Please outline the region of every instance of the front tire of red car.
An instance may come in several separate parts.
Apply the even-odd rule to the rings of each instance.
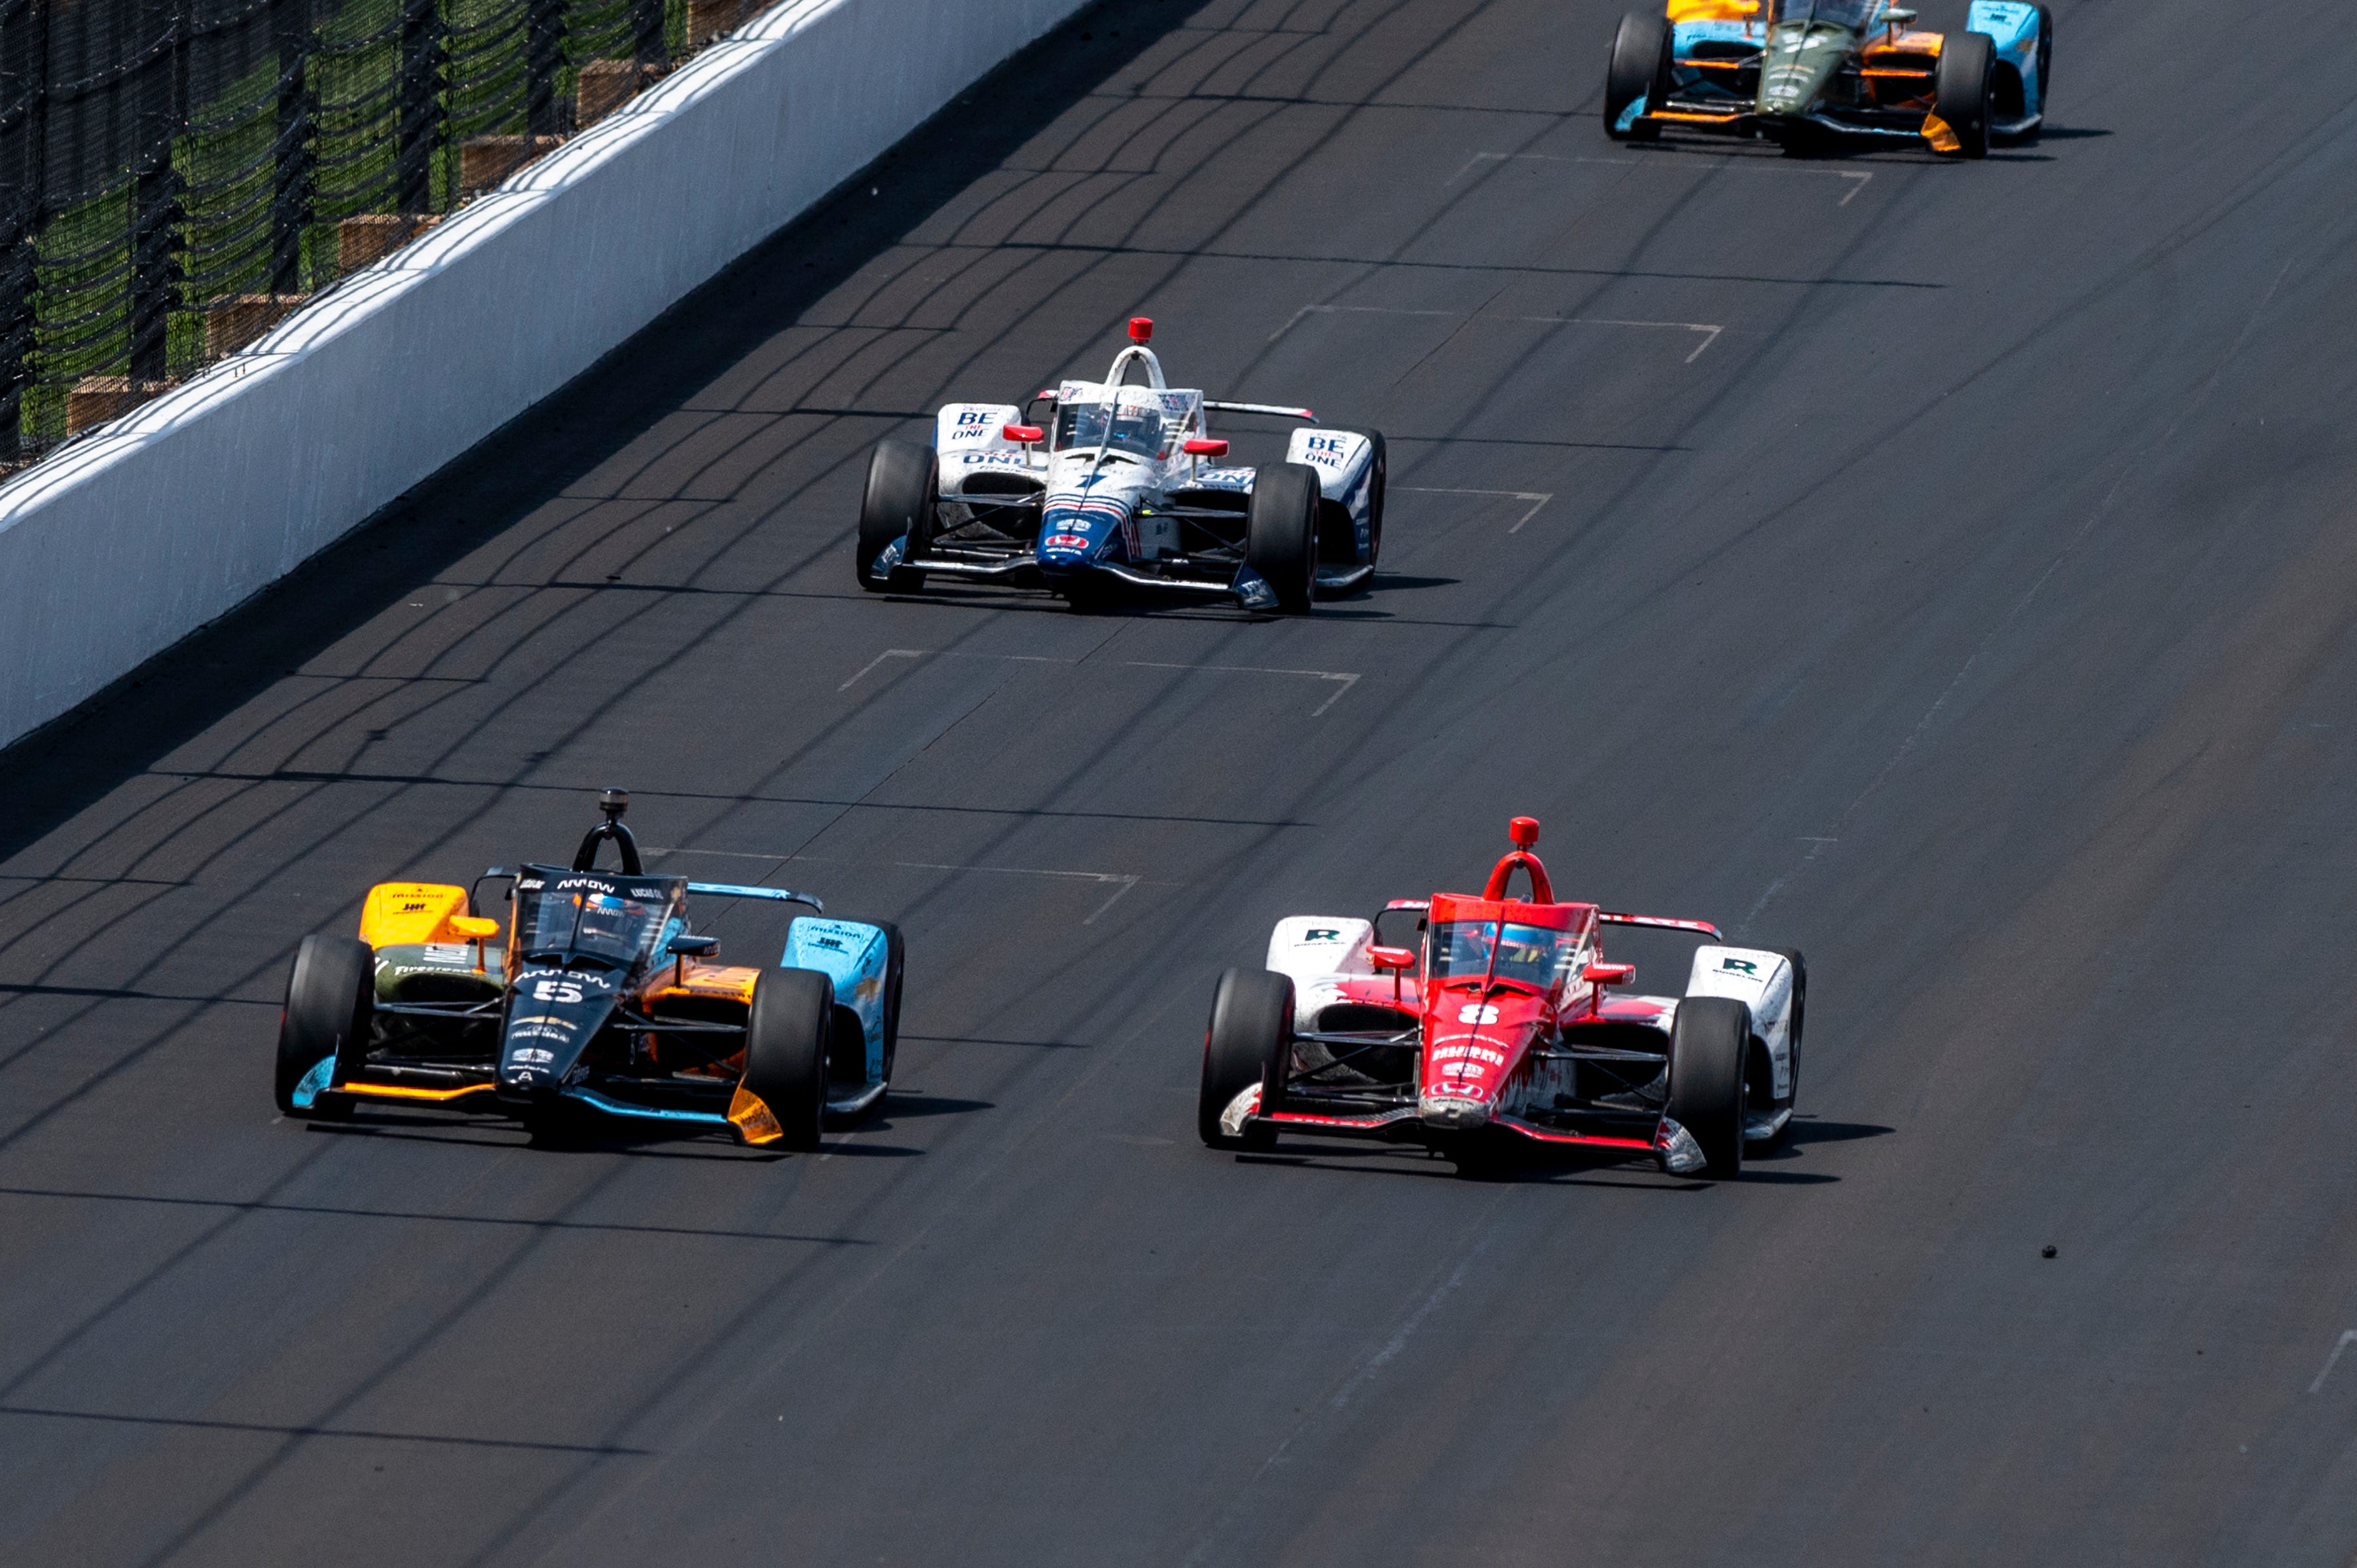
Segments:
[[[1714,1179],[1732,1179],[1741,1175],[1746,1114],[1745,1061],[1752,1029],[1749,1007],[1730,998],[1692,996],[1679,1004],[1673,1029],[1669,1067],[1669,1092],[1665,1113],[1695,1140],[1705,1158],[1706,1174]]]
[[[1236,1097],[1255,1084],[1265,1086],[1271,1058],[1280,1050],[1290,1053],[1295,994],[1290,978],[1272,972],[1232,968],[1223,972],[1216,985],[1207,1032],[1199,1099],[1199,1135],[1208,1147],[1238,1152],[1265,1151],[1275,1144],[1275,1128],[1255,1121],[1248,1124],[1241,1136],[1230,1136],[1221,1126],[1221,1116]]]

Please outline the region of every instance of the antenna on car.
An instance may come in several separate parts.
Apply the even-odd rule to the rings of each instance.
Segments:
[[[604,819],[584,837],[572,868],[577,872],[594,871],[600,844],[609,838],[618,844],[623,875],[643,875],[642,863],[631,832],[620,820],[628,808],[630,796],[626,790],[608,787],[600,793],[599,807]]]

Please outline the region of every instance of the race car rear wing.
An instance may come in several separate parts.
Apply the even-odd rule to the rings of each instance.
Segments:
[[[1601,924],[1684,931],[1706,936],[1714,941],[1722,940],[1720,930],[1714,925],[1705,921],[1609,912],[1599,912],[1598,918]]]
[[[1719,929],[1708,922],[1671,918],[1599,911],[1598,919],[1601,924],[1684,931],[1707,937],[1716,941],[1722,940]],[[1393,899],[1384,906],[1386,911],[1405,909],[1422,911],[1428,909],[1430,901],[1420,899]]]
[[[1207,400],[1200,404],[1204,409],[1216,411],[1259,414],[1298,419],[1316,424],[1316,417],[1313,412],[1306,408],[1300,408],[1243,403]]]
[[[720,897],[737,897],[780,902],[790,902],[805,904],[823,914],[823,906],[820,899],[813,896],[787,889],[741,885],[733,885],[690,882],[687,886],[691,893]]]

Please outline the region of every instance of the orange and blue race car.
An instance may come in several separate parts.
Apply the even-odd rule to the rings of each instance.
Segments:
[[[780,887],[702,883],[647,874],[623,816],[628,794],[609,789],[572,864],[492,867],[468,886],[410,882],[381,884],[367,894],[356,939],[321,933],[303,939],[290,974],[277,1045],[274,1100],[285,1115],[343,1119],[363,1105],[479,1112],[512,1117],[543,1141],[597,1116],[796,1150],[817,1149],[824,1124],[870,1112],[888,1094],[896,1051],[904,965],[903,938],[893,924],[827,918],[817,897]],[[814,913],[789,919],[777,966],[720,964],[716,937],[694,934],[687,913],[690,896],[806,905]],[[511,917],[502,946],[498,920],[477,912],[477,896],[486,883],[506,883]],[[618,848],[619,871],[597,868],[606,842]]]
[[[1881,139],[1965,157],[1985,156],[1992,140],[2034,136],[2047,115],[2054,27],[2048,7],[2018,0],[1972,0],[1963,32],[1945,34],[1914,28],[1918,12],[1885,0],[1670,0],[1665,12],[1625,15],[1611,46],[1603,114],[1607,134],[1622,140],[1656,140],[1665,129],[1764,137],[1794,153],[1845,141]]]

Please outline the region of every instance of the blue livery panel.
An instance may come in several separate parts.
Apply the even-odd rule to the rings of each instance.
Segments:
[[[884,992],[888,962],[888,945],[883,929],[873,925],[820,918],[801,918],[794,920],[780,966],[812,970],[827,975],[834,986],[837,1005],[851,1010],[860,1022],[867,1056],[866,1082],[875,1083],[882,1079],[884,1046]]]

